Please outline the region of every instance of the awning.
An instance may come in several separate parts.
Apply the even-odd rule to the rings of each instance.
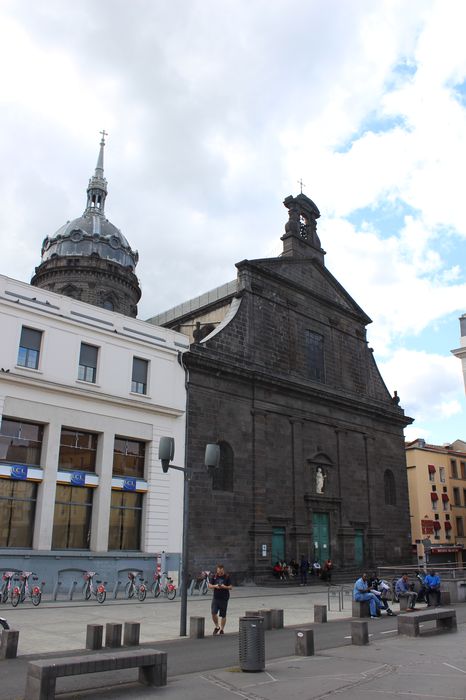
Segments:
[[[438,499],[438,494],[435,492],[431,492],[430,497],[431,495],[431,500],[433,501],[437,501]]]
[[[441,496],[442,496],[442,500],[443,502],[447,502],[449,501],[449,497],[447,493],[442,493]]]
[[[450,521],[445,521],[444,525],[445,529],[446,530],[450,530],[452,529],[452,525]]]
[[[434,529],[435,530],[439,530],[441,529],[441,525],[439,521],[434,521],[433,525]]]
[[[463,551],[461,546],[449,546],[447,547],[436,547],[431,549],[430,553],[436,555],[434,554],[454,553],[459,551]]]
[[[436,469],[434,465],[430,464],[428,466],[428,472],[432,474],[436,472]]]

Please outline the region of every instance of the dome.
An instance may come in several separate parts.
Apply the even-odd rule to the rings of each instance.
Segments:
[[[105,132],[101,132],[102,137],[98,159],[94,175],[90,178],[87,190],[87,206],[82,216],[66,223],[53,236],[45,238],[42,245],[41,258],[43,263],[56,257],[77,256],[89,257],[95,255],[105,260],[109,260],[134,271],[138,261],[138,252],[132,250],[128,242],[119,229],[115,226],[105,217],[104,208],[107,192],[107,181],[104,176],[104,140]]]
[[[111,260],[125,267],[129,267],[134,271],[138,261],[138,252],[132,250],[128,242],[120,230],[100,213],[91,212],[87,209],[82,216],[64,224],[53,236],[44,238],[41,254],[42,263],[56,256],[86,256],[97,255],[103,259]]]

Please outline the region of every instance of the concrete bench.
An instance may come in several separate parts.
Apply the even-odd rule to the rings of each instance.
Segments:
[[[352,600],[352,618],[366,618],[370,617],[370,610],[369,601],[356,601]]]
[[[55,695],[56,678],[82,674],[121,670],[133,668],[139,668],[139,682],[149,686],[165,686],[167,682],[167,653],[150,649],[132,650],[89,654],[59,658],[50,658],[28,662],[25,695],[23,696],[29,700],[53,700]]]
[[[416,637],[420,635],[420,622],[436,621],[436,629],[444,631],[450,631],[452,632],[457,630],[456,613],[455,609],[439,608],[430,608],[426,610],[399,615],[397,619],[398,625],[398,634],[403,634],[409,636]]]

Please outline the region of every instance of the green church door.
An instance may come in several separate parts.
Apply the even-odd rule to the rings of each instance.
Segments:
[[[362,529],[356,529],[354,537],[354,562],[356,566],[362,566],[364,561],[364,534]]]
[[[285,561],[285,527],[274,527],[272,533],[272,562],[273,566],[277,561]]]
[[[329,524],[329,513],[313,513],[313,531],[314,553],[314,558],[321,563],[330,558],[330,547]]]

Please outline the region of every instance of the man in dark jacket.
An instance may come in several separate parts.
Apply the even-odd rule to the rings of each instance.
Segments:
[[[217,564],[215,574],[210,575],[209,584],[209,589],[213,589],[213,597],[211,607],[212,618],[214,625],[213,635],[219,634],[223,635],[226,622],[226,615],[229,598],[232,587],[229,575],[225,572],[223,564]]]

